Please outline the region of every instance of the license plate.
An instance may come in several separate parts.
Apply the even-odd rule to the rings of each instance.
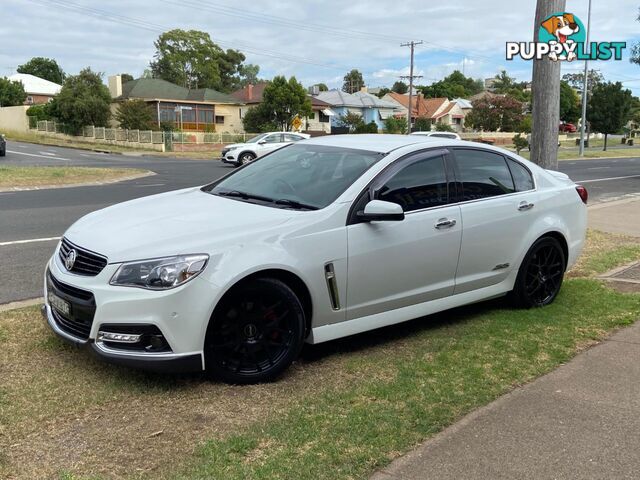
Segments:
[[[50,292],[48,295],[48,300],[50,305],[54,308],[61,313],[65,315],[69,315],[71,310],[70,303],[54,294]]]

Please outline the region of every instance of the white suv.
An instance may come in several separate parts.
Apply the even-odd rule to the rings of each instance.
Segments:
[[[310,138],[308,134],[288,132],[271,132],[262,134],[256,136],[244,143],[233,144],[225,146],[221,153],[221,160],[225,163],[232,164],[236,166],[240,166],[250,162],[264,155],[284,146],[298,141]]]

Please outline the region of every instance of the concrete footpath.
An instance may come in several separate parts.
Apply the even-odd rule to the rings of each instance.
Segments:
[[[578,355],[567,364],[473,412],[429,440],[416,449],[373,475],[372,480],[527,479],[640,479],[640,322],[621,330],[600,344]],[[589,209],[589,227],[611,232],[640,236],[640,200],[636,198],[595,205]]]

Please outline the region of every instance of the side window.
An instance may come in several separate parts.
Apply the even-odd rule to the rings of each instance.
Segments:
[[[302,139],[302,137],[296,135],[290,134],[284,134],[284,141],[287,142],[294,142],[298,141]]]
[[[265,143],[278,143],[282,141],[281,139],[282,135],[283,134],[273,134],[268,136],[264,139]]]
[[[516,161],[508,158],[508,163],[515,185],[516,191],[525,191],[534,189],[534,184],[532,176],[528,169],[526,169],[523,165]]]
[[[387,181],[379,191],[377,199],[400,204],[405,212],[448,204],[448,197],[447,182],[443,156],[438,156],[412,163],[404,168]]]
[[[473,200],[513,193],[515,190],[513,180],[505,159],[502,155],[497,154],[487,151],[477,150],[455,149],[454,152],[459,171],[463,192],[463,201]]]

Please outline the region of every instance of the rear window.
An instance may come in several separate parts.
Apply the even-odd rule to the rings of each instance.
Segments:
[[[463,201],[473,200],[513,193],[515,189],[513,180],[505,159],[502,155],[486,151],[478,150],[454,149],[455,157],[461,179],[463,190]]]
[[[526,191],[534,189],[534,184],[532,176],[528,169],[518,162],[509,158],[508,163],[515,185],[516,191]]]

